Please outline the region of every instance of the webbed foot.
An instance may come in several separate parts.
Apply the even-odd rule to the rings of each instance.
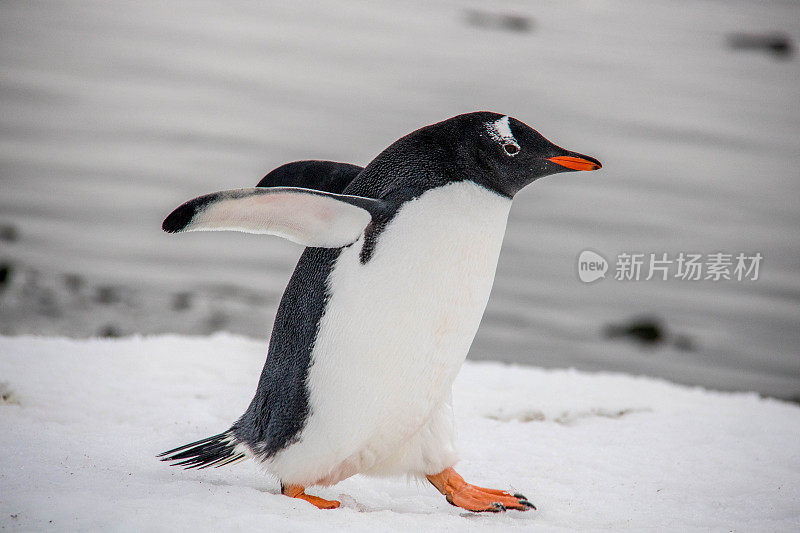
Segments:
[[[427,476],[428,480],[442,493],[450,504],[475,512],[500,512],[510,509],[525,511],[536,508],[524,495],[500,490],[485,488],[469,484],[452,468],[448,468],[437,474]]]
[[[327,500],[320,497],[309,495],[305,493],[305,487],[298,485],[290,485],[284,486],[282,483],[281,488],[282,495],[283,494],[290,497],[301,499],[310,503],[320,509],[333,509],[338,508],[341,504],[341,502],[336,500]]]

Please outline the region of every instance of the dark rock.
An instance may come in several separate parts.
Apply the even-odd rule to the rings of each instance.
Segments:
[[[738,50],[751,50],[760,51],[771,54],[773,57],[781,59],[789,59],[794,53],[794,44],[791,38],[787,35],[777,32],[773,33],[753,34],[740,32],[728,34],[728,45],[732,48]]]
[[[0,240],[8,242],[14,242],[18,240],[19,234],[16,227],[10,224],[4,224],[0,226]]]
[[[466,11],[466,19],[469,24],[478,27],[493,29],[498,29],[516,32],[528,32],[532,30],[534,26],[533,20],[529,17],[521,14],[497,13],[481,10],[473,9]]]
[[[605,329],[605,336],[609,338],[627,338],[635,341],[643,345],[654,345],[663,341],[665,337],[665,331],[659,321],[651,318],[639,318],[631,320],[628,324],[607,325]]]
[[[183,311],[189,309],[191,306],[192,294],[188,292],[179,292],[174,295],[172,301],[172,309],[176,311]]]
[[[108,338],[117,338],[122,335],[120,329],[116,325],[112,324],[108,324],[99,329],[97,334],[99,337]]]
[[[501,27],[512,31],[523,32],[527,32],[531,30],[533,26],[531,19],[528,17],[520,15],[506,15],[501,20]]]
[[[9,404],[19,404],[19,400],[17,396],[10,386],[7,382],[0,382],[0,403]]]
[[[120,300],[120,296],[117,291],[115,287],[111,286],[101,286],[97,288],[95,295],[95,302],[106,305],[116,303]]]
[[[609,324],[604,329],[604,335],[610,339],[625,338],[645,347],[652,348],[658,345],[671,343],[676,349],[684,351],[694,351],[696,347],[694,342],[690,336],[683,334],[671,334],[659,319],[652,317],[636,317],[623,324]]]
[[[7,264],[0,264],[0,288],[4,287],[10,282],[13,269],[11,265],[6,263]]]

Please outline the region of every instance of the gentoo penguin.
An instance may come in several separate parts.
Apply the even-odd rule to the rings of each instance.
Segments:
[[[535,130],[511,117],[489,112],[473,112],[424,127],[394,142],[364,168],[319,160],[290,163],[271,172],[254,188],[233,189],[201,196],[181,205],[163,221],[166,232],[233,230],[277,235],[306,246],[280,302],[257,392],[246,412],[225,432],[160,454],[161,459],[188,468],[217,467],[252,457],[280,479],[282,493],[327,509],[341,504],[305,493],[306,486],[334,484],[353,475],[409,475],[427,478],[451,504],[474,512],[534,508],[523,495],[468,484],[453,468],[457,460],[450,388],[469,350],[488,301],[513,195],[536,179],[559,172],[600,169],[597,159],[557,147]]]

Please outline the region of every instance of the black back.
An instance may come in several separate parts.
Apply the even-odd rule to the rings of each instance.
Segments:
[[[273,170],[258,182],[257,187],[299,187],[333,193],[340,195],[353,179],[364,169],[360,166],[329,161],[311,160],[305,160],[285,164]]]
[[[308,396],[306,382],[311,359],[311,354],[327,297],[326,283],[333,264],[339,255],[341,249],[315,248],[305,248],[285,291],[278,309],[269,345],[267,358],[259,380],[256,394],[244,415],[233,425],[232,429],[236,437],[267,458],[294,442],[302,429],[309,414]]]

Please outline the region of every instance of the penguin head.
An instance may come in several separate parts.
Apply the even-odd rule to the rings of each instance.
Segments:
[[[592,157],[564,149],[551,142],[537,131],[515,118],[490,112],[476,112],[449,119],[462,123],[456,128],[461,131],[460,149],[461,155],[470,161],[470,168],[477,168],[478,181],[511,198],[520,190],[537,179],[556,173],[575,171],[587,171],[600,169],[602,165],[598,160]],[[470,134],[464,135],[465,128]]]

